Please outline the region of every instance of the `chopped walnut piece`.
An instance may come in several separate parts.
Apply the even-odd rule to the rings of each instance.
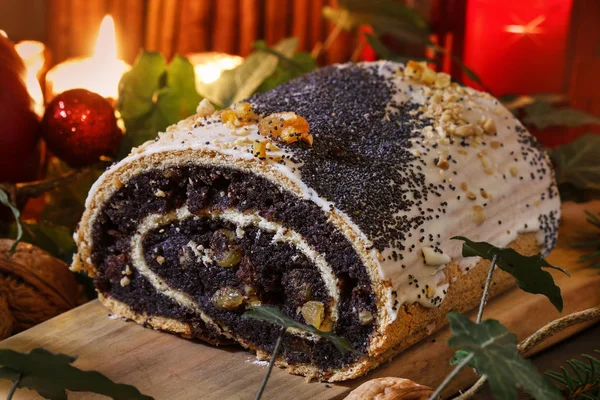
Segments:
[[[425,260],[425,264],[429,266],[437,266],[446,264],[451,261],[450,257],[443,253],[438,252],[434,248],[430,247],[423,247],[421,250]]]
[[[476,225],[481,225],[485,222],[486,218],[485,214],[484,209],[481,205],[474,205],[472,208],[473,210],[475,222],[478,224]]]
[[[199,117],[205,117],[210,115],[214,113],[215,109],[211,102],[207,99],[205,97],[198,105],[196,111]]]
[[[429,68],[424,68],[423,72],[420,78],[421,82],[428,85],[433,85],[436,81],[436,75],[437,75],[435,71]]]
[[[470,124],[465,124],[467,125],[457,126],[453,133],[456,136],[462,137],[466,137],[475,135],[475,131],[474,126]]]
[[[123,287],[128,286],[131,282],[130,278],[127,276],[123,276],[120,281],[120,285]]]
[[[435,87],[438,88],[445,88],[449,86],[451,82],[451,78],[450,75],[442,72],[438,73],[436,77],[435,83]]]
[[[492,135],[496,133],[496,126],[494,120],[490,118],[488,118],[483,122],[482,127],[485,133],[489,135]]]

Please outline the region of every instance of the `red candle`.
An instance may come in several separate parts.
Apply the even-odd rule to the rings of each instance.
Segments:
[[[466,20],[464,63],[476,72],[495,95],[511,93],[518,94],[528,94],[546,92],[559,93],[565,90],[566,46],[572,0],[468,0]]]

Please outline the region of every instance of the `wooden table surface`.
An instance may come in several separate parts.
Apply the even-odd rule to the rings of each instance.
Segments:
[[[75,365],[80,368],[98,370],[116,381],[134,385],[144,393],[159,399],[253,399],[266,369],[265,363],[256,362],[253,355],[236,347],[215,347],[142,327],[136,324],[108,317],[108,311],[97,301],[93,301],[1,342],[0,347],[24,351],[36,347],[45,347],[52,351],[78,355]],[[303,377],[289,375],[282,370],[274,369],[263,399],[343,399],[352,389],[368,379],[386,376],[400,376],[434,387],[451,371],[448,361],[454,351],[446,346],[450,334],[448,329],[443,329],[364,377],[353,381],[331,384],[316,382],[306,383]],[[574,229],[586,228],[584,209],[596,212],[600,211],[600,201],[581,205],[567,203],[563,205],[563,222],[561,227],[559,244],[549,257],[550,262],[571,271],[571,278],[557,274],[553,274],[562,290],[565,304],[563,315],[600,304],[600,272],[577,263],[581,252],[568,246],[574,239]],[[514,290],[492,300],[486,308],[484,318],[497,318],[521,339],[560,316],[545,297]],[[600,325],[555,348],[541,353],[533,359],[541,370],[555,368],[567,359],[600,346]],[[538,352],[590,326],[589,323],[573,327],[552,338],[533,351]],[[465,370],[453,383],[446,393],[450,394],[468,385],[476,378],[470,370]],[[19,389],[14,399],[38,398],[35,393],[26,389]],[[70,399],[103,398],[91,394],[71,393]],[[11,382],[0,380],[0,393],[7,392]]]

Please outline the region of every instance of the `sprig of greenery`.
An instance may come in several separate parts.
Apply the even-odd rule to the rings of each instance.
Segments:
[[[273,89],[278,86],[301,75],[312,71],[318,67],[316,61],[308,52],[297,52],[290,58],[272,48],[269,48],[264,41],[256,41],[253,46],[259,51],[262,51],[276,56],[280,60],[274,72],[261,83],[255,92],[264,92]]]
[[[35,390],[44,398],[56,400],[67,400],[66,390],[84,392],[91,392],[108,396],[116,400],[152,400],[152,397],[144,395],[133,386],[115,383],[101,373],[94,371],[83,371],[71,365],[77,357],[61,354],[56,354],[42,348],[36,348],[27,353],[23,353],[7,349],[0,349],[0,379],[7,379],[15,382],[13,392],[18,388],[27,388]],[[13,396],[9,395],[8,400]]]
[[[23,229],[19,209],[10,201],[9,196],[4,190],[0,189],[0,204],[5,206],[9,208],[15,219],[16,225],[15,223],[16,229],[16,238],[14,242],[10,248],[9,251],[12,255],[22,239],[23,235]]]
[[[451,360],[451,364],[456,366],[429,399],[434,400],[459,372],[467,365],[472,366],[482,377],[477,384],[482,385],[486,378],[490,381],[490,387],[494,396],[500,399],[509,400],[516,398],[517,389],[522,388],[538,398],[561,399],[559,391],[543,378],[532,364],[519,355],[516,336],[508,331],[501,323],[495,320],[482,321],[483,311],[491,285],[494,270],[496,265],[513,276],[521,288],[529,292],[545,294],[557,308],[562,309],[563,301],[559,289],[555,284],[551,275],[540,268],[548,267],[567,272],[550,264],[540,256],[529,257],[521,255],[511,249],[502,249],[485,242],[476,242],[464,237],[451,238],[464,241],[462,252],[463,257],[478,256],[491,261],[481,300],[476,322],[472,322],[465,316],[452,312],[447,314],[453,335],[448,342],[450,346],[460,348]]]
[[[400,3],[390,0],[379,0],[368,2],[357,0],[341,0],[339,4],[340,8],[324,7],[322,13],[324,17],[343,29],[349,31],[354,30],[363,25],[370,25],[376,35],[365,34],[365,38],[379,57],[392,61],[403,62],[410,60],[421,60],[436,63],[437,59],[411,54],[399,54],[384,44],[381,37],[388,35],[401,42],[432,51],[435,55],[440,54],[448,55],[454,63],[460,67],[466,76],[486,90],[490,91],[478,74],[462,62],[460,58],[430,40],[431,30],[427,20],[412,8]]]
[[[333,334],[329,332],[322,331],[310,325],[306,325],[298,322],[286,315],[279,309],[275,307],[265,306],[256,306],[244,313],[244,317],[261,321],[268,322],[287,329],[291,328],[314,334],[323,338],[329,341],[339,350],[343,353],[348,351],[359,354],[358,352],[347,339]]]
[[[199,84],[199,91],[213,103],[219,107],[227,107],[233,103],[245,99],[254,93],[266,79],[275,73],[281,58],[289,59],[293,57],[298,46],[298,39],[294,38],[288,38],[282,40],[267,51],[264,42],[258,42],[257,46],[262,47],[249,55],[242,64],[232,70],[224,71],[217,80],[209,84]]]
[[[244,317],[274,324],[280,328],[280,332],[274,349],[271,355],[269,366],[259,389],[256,400],[260,400],[269,379],[272,368],[282,346],[284,336],[287,329],[294,329],[314,334],[319,336],[329,341],[339,350],[343,353],[350,351],[354,353],[359,354],[352,345],[346,338],[340,337],[328,332],[321,331],[314,327],[300,323],[286,315],[279,309],[275,307],[265,306],[255,306],[250,310],[246,311],[243,315]]]
[[[579,231],[582,236],[579,242],[573,243],[571,246],[575,248],[588,248],[592,249],[590,253],[584,255],[579,258],[579,262],[588,263],[591,268],[600,268],[600,212],[597,216],[586,210],[585,212],[587,216],[586,221],[598,230],[585,230]]]
[[[600,135],[592,134],[588,134],[583,136],[572,142],[559,147],[550,152],[550,156],[554,164],[557,183],[564,201],[567,193],[569,198],[577,200],[583,196],[583,199],[600,196],[600,156]]]
[[[520,254],[513,249],[509,248],[499,248],[488,243],[484,242],[474,242],[467,238],[460,236],[452,237],[452,239],[464,241],[462,251],[463,257],[478,256],[490,260],[496,256],[498,267],[512,275],[521,289],[527,292],[535,294],[541,294],[547,297],[560,313],[563,308],[563,302],[560,289],[555,283],[550,273],[541,268],[550,268],[560,271],[569,276],[568,271],[550,264],[541,255],[531,256],[525,256]]]
[[[126,133],[121,141],[118,153],[118,158],[123,158],[129,153],[132,147],[138,146],[147,141],[155,138],[158,132],[164,131],[168,126],[194,113],[198,104],[202,98],[196,91],[194,68],[186,58],[176,55],[168,65],[161,53],[143,51],[136,60],[131,70],[123,75],[119,84],[119,97],[117,108],[123,119],[126,129]]]
[[[557,107],[542,98],[538,98],[537,100],[522,107],[524,114],[522,120],[525,124],[541,130],[555,126],[560,126],[575,127],[587,125],[596,125],[600,124],[600,118],[579,110],[567,107]]]
[[[561,366],[561,372],[556,372],[550,371],[545,374],[558,383],[562,388],[564,393],[568,399],[582,399],[597,400],[600,396],[600,359],[587,354],[581,356],[587,363],[577,359],[566,360],[568,367]],[[600,350],[594,350],[594,353],[600,354]]]
[[[447,314],[453,335],[448,342],[451,347],[457,347],[465,349],[469,352],[461,361],[462,365],[467,364],[476,369],[478,374],[487,376],[491,390],[496,398],[506,400],[516,398],[517,388],[523,388],[526,392],[539,399],[557,400],[561,399],[560,392],[536,370],[533,364],[519,355],[517,347],[517,337],[496,320],[485,320],[478,324],[471,321],[466,316],[452,312]]]

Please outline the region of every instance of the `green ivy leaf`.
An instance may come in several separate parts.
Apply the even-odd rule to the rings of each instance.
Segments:
[[[366,2],[363,0],[340,0],[339,5],[343,8],[348,10],[367,19],[375,19],[378,17],[391,19],[397,25],[402,25],[409,26],[418,31],[429,31],[429,25],[426,19],[413,8],[392,0],[373,0]]]
[[[143,51],[138,56],[131,70],[124,74],[119,83],[119,99],[117,107],[126,124],[128,121],[140,119],[153,111],[154,105],[153,97],[155,93],[161,86],[161,79],[164,75],[166,70],[166,62],[161,53]]]
[[[471,354],[469,351],[465,350],[457,350],[450,360],[450,365],[455,366],[459,364],[467,357]]]
[[[568,184],[586,193],[593,192],[600,192],[600,135],[593,134],[589,134],[579,138],[575,141],[556,148],[550,154],[551,158],[554,163],[557,183],[560,185]]]
[[[497,256],[496,265],[500,268],[514,277],[519,287],[524,291],[535,294],[541,294],[547,297],[560,313],[563,308],[563,301],[560,289],[555,283],[550,273],[541,268],[550,268],[558,270],[570,276],[566,270],[549,264],[541,255],[529,256],[522,255],[510,248],[499,248],[485,242],[474,242],[467,238],[460,236],[456,236],[451,239],[464,241],[462,249],[462,257],[478,256],[491,261],[494,256]]]
[[[368,24],[367,20],[368,21],[372,20],[368,17],[362,16],[362,19],[360,14],[354,13],[342,8],[335,8],[328,6],[324,6],[321,12],[323,17],[338,26],[342,29],[346,31],[351,31],[358,28],[362,25]]]
[[[272,89],[303,74],[311,71],[317,68],[316,60],[308,53],[304,52],[295,53],[291,59],[281,59],[274,73],[266,79],[263,82],[255,92],[264,92]]]
[[[285,328],[293,328],[312,333],[317,335],[331,342],[339,350],[343,353],[349,351],[356,353],[358,353],[346,338],[340,337],[328,332],[321,331],[312,326],[302,324],[298,322],[286,315],[280,310],[278,308],[266,306],[256,306],[243,314],[245,317],[261,321],[269,322]]]
[[[199,88],[200,93],[216,105],[220,107],[226,107],[232,104],[248,97],[254,93],[265,80],[274,73],[279,62],[278,56],[264,51],[254,51],[245,60],[242,64],[232,70],[224,71],[216,81],[209,84],[200,83]],[[287,58],[291,58],[295,52],[298,45],[298,39],[294,38],[288,38],[280,41],[272,48],[273,51]]]
[[[93,168],[87,174],[79,176],[76,180],[65,183],[45,194],[45,204],[40,219],[43,221],[55,226],[63,226],[73,230],[79,221],[85,208],[85,201],[92,185],[103,172],[102,168]],[[47,178],[51,178],[60,176],[71,171],[64,163],[54,158],[48,168]]]
[[[522,118],[524,123],[535,127],[541,130],[553,126],[561,126],[574,127],[586,125],[596,125],[600,124],[600,118],[594,116],[584,112],[570,108],[557,108],[544,101],[536,101],[523,107],[526,115]]]
[[[193,65],[185,58],[176,54],[166,69],[166,86],[158,92],[157,101],[157,106],[158,110],[162,115],[165,121],[169,121],[169,125],[194,114],[197,107],[202,98],[196,91],[195,76]]]
[[[126,132],[121,142],[117,157],[122,158],[126,156],[134,146],[138,146],[147,141],[155,138],[158,132],[164,131],[167,127],[194,113],[202,97],[197,93],[193,66],[186,58],[176,55],[168,66],[161,53],[149,52],[141,52],[131,70],[122,77],[119,86],[119,100],[117,106],[125,124]]]
[[[469,364],[476,369],[479,374],[487,377],[493,396],[502,400],[511,400],[516,398],[518,388],[522,388],[529,394],[538,399],[557,400],[563,399],[560,391],[549,382],[544,376],[539,373],[531,362],[521,357],[518,353],[516,336],[505,328],[498,320],[487,320],[477,324],[465,316],[451,311],[447,316],[450,323],[450,328],[453,335],[449,340],[449,346],[461,348],[466,351],[462,353],[463,360],[467,353],[473,353],[474,357]]]
[[[27,353],[22,353],[7,349],[0,349],[0,379],[8,379],[15,381],[21,376],[18,388],[28,388],[37,391],[42,397],[55,400],[67,400],[66,390],[84,392],[91,392],[108,396],[116,400],[152,400],[152,397],[141,394],[135,387],[128,385],[115,383],[101,373],[94,371],[83,371],[69,364],[75,361],[76,357],[63,354],[55,354],[42,348],[36,348]]]
[[[43,222],[33,224],[33,223],[22,222],[23,235],[21,241],[32,244],[38,247],[52,255],[68,263],[72,262],[72,256],[75,252],[76,248],[73,238],[73,233],[71,229],[63,226],[57,226],[49,223]],[[15,237],[18,227],[17,223],[13,223],[9,227],[6,237]]]
[[[0,204],[1,204],[9,208],[15,219],[16,223],[16,238],[9,251],[12,254],[18,245],[18,244],[22,239],[23,234],[22,223],[20,217],[20,212],[18,208],[12,204],[7,193],[4,190],[0,189]]]

